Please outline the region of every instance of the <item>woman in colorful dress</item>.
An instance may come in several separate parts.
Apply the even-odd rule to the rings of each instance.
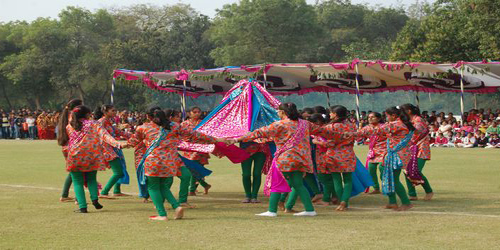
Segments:
[[[179,219],[183,217],[183,209],[172,194],[169,188],[173,181],[173,177],[181,174],[180,169],[184,164],[178,154],[177,147],[183,141],[187,141],[197,143],[202,143],[213,144],[217,142],[224,142],[227,140],[207,136],[193,130],[170,122],[165,114],[165,112],[158,108],[151,108],[148,112],[148,118],[151,122],[145,124],[137,129],[134,135],[129,140],[130,145],[136,145],[141,142],[145,143],[147,150],[144,155],[138,168],[139,174],[143,174],[139,179],[141,184],[147,184],[149,194],[158,212],[158,216],[151,216],[150,220],[167,220],[167,214],[163,203],[166,199],[175,211],[174,219]]]
[[[380,168],[382,175],[382,193],[388,196],[390,202],[384,208],[400,211],[408,210],[413,207],[404,187],[400,180],[401,171],[406,168],[411,158],[409,146],[411,140],[415,129],[406,113],[398,107],[391,107],[385,111],[388,122],[381,126],[376,128],[370,127],[352,134],[357,136],[368,137],[373,135],[382,136],[387,136],[388,140],[387,145],[387,153]],[[396,195],[400,198],[402,205],[398,207]]]
[[[432,199],[433,195],[433,190],[427,178],[423,173],[423,169],[427,161],[431,159],[429,128],[428,123],[420,116],[420,112],[419,108],[411,104],[405,104],[401,107],[410,118],[415,130],[412,140],[412,144],[416,144],[418,152],[417,155],[417,163],[419,171],[423,181],[422,186],[426,194],[424,200],[428,201]],[[410,200],[418,200],[417,195],[415,187],[409,179],[406,179],[408,189],[408,193]]]
[[[72,110],[72,118],[70,124],[66,127],[70,138],[68,143],[67,170],[70,174],[74,185],[74,189],[79,206],[79,210],[74,211],[81,213],[87,213],[87,206],[84,188],[84,179],[87,184],[89,190],[92,203],[96,209],[102,209],[103,207],[98,201],[98,186],[96,178],[97,170],[105,168],[107,164],[114,156],[105,152],[104,145],[110,145],[116,148],[121,148],[127,145],[126,143],[121,143],[117,141],[97,122],[90,119],[91,115],[91,111],[88,107],[80,105]]]
[[[201,118],[202,112],[199,107],[191,107],[189,114],[189,119],[181,123],[181,126],[184,128],[194,130],[202,120]],[[188,159],[197,162],[203,166],[208,165],[209,161],[207,160],[211,157],[207,153],[191,152],[182,152],[183,156]],[[204,194],[208,194],[208,192],[211,187],[211,185],[207,183],[204,179],[197,179],[192,175],[190,184],[189,195],[196,196],[196,191],[199,183],[204,189]]]
[[[113,160],[109,162],[108,168],[112,168],[113,174],[107,183],[101,191],[100,198],[110,199],[109,194],[110,189],[114,186],[113,195],[116,196],[128,196],[121,192],[121,184],[129,184],[129,179],[128,174],[126,171],[126,167],[125,158],[122,150],[118,148],[114,148],[109,145],[104,145],[107,152],[115,156]],[[99,122],[103,128],[104,128],[116,139],[128,139],[131,135],[123,132],[114,125],[114,120],[116,116],[117,112],[113,105],[103,105],[101,109],[103,114],[103,117],[99,119]]]
[[[71,113],[74,108],[83,104],[82,100],[76,99],[71,99],[66,105],[63,110],[58,122],[58,126],[57,127],[58,131],[57,135],[58,145],[62,147],[62,153],[66,161],[68,153],[68,147],[69,137],[66,128],[70,121],[71,117]],[[72,182],[71,174],[68,174],[65,180],[60,200],[62,202],[72,201],[75,200],[71,197],[69,197],[69,192]]]
[[[188,197],[190,184],[192,177],[192,175],[189,169],[184,165],[180,168],[181,175],[176,177],[178,177],[180,181],[179,188],[178,200],[181,206],[185,208],[195,208],[196,206],[189,203],[188,201]],[[165,111],[167,117],[171,122],[177,124],[175,125],[180,125],[181,121],[181,113],[178,111],[169,109]],[[170,185],[169,188],[171,187]]]
[[[327,206],[331,204],[338,204],[338,200],[336,197],[332,175],[328,170],[326,165],[327,151],[328,151],[327,146],[329,141],[324,138],[320,136],[312,136],[313,138],[312,142],[315,146],[315,151],[316,169],[319,181],[323,186],[323,194],[322,199],[313,203],[317,205]],[[323,127],[327,124],[326,115],[324,114],[313,114],[310,119],[310,121],[318,126]]]
[[[326,145],[328,150],[326,154],[325,164],[327,169],[331,174],[333,179],[334,187],[337,196],[340,201],[340,205],[335,209],[338,211],[346,211],[348,207],[353,185],[352,182],[352,174],[356,168],[356,157],[353,149],[354,145],[354,138],[339,138],[341,139],[330,140]],[[343,133],[356,132],[356,125],[348,119],[348,110],[343,106],[338,105],[330,107],[330,118],[333,122],[326,126],[326,129],[335,133]]]
[[[258,216],[277,217],[278,204],[282,193],[291,191],[297,193],[305,207],[305,211],[293,215],[298,216],[317,216],[315,211],[309,194],[303,183],[303,178],[304,174],[313,172],[310,144],[310,135],[319,134],[321,130],[316,126],[304,120],[299,119],[300,115],[294,103],[284,103],[279,106],[278,113],[281,120],[273,123],[268,126],[260,128],[236,140],[240,142],[246,142],[255,140],[260,138],[271,139],[275,142],[278,148],[273,160],[273,165],[267,176],[264,191],[265,194],[270,195],[269,211],[256,215]]]
[[[134,146],[134,160],[138,183],[139,193],[139,197],[144,199],[143,202],[148,204],[149,200],[149,194],[147,189],[147,185],[144,185],[140,183],[140,175],[137,171],[138,168],[140,163],[141,162],[143,157],[146,152],[147,148],[144,142],[145,141],[136,141],[135,145]],[[138,127],[136,129],[142,128],[144,125],[152,121],[147,120],[147,121],[142,122],[138,122],[140,123]]]
[[[374,183],[374,190],[369,194],[380,194],[380,187],[379,182],[377,176],[377,169],[380,163],[382,163],[385,155],[387,152],[387,137],[384,135],[372,135],[369,137],[369,150],[367,158],[367,163],[369,170],[371,176]],[[369,125],[366,126],[360,129],[360,132],[363,133],[366,131],[371,131],[378,128],[383,125],[382,116],[379,112],[371,112],[368,116]]]

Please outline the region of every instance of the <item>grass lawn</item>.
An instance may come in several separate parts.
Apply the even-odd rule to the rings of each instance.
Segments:
[[[267,210],[267,198],[262,198],[263,204],[242,204],[243,192],[240,166],[231,164],[228,160],[212,158],[209,168],[215,172],[206,180],[213,186],[208,196],[190,197],[190,202],[197,205],[196,209],[186,210],[185,219],[165,222],[149,221],[148,216],[156,214],[152,203],[145,204],[136,196],[101,201],[105,208],[98,212],[90,205],[88,214],[74,214],[76,207],[73,203],[59,203],[60,190],[67,174],[64,169],[64,161],[60,149],[54,141],[10,141],[0,140],[0,249],[32,249],[63,248],[108,249],[112,248],[201,249],[386,249],[394,248],[433,249],[491,249],[500,247],[500,150],[488,149],[433,149],[432,160],[425,166],[425,172],[435,190],[434,200],[430,202],[416,201],[414,209],[408,212],[393,212],[380,208],[387,202],[384,196],[360,195],[351,201],[352,208],[347,212],[335,212],[333,207],[317,207],[318,216],[311,218],[297,218],[287,214],[280,214],[278,218],[259,218],[253,215]],[[138,193],[133,166],[133,151],[127,148],[126,155],[132,183],[121,187],[124,193]],[[98,180],[105,184],[112,171],[98,173]],[[358,156],[363,159],[366,155],[367,147],[356,148]],[[177,194],[178,180],[175,180],[173,191]],[[423,197],[423,190],[419,187],[419,195]],[[302,209],[299,201],[297,209]]]

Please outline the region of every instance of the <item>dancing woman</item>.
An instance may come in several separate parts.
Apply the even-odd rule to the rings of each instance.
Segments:
[[[409,144],[413,135],[415,129],[406,113],[398,107],[391,107],[385,111],[388,122],[377,128],[370,127],[352,134],[359,136],[366,137],[374,135],[381,136],[387,136],[387,153],[380,168],[382,175],[382,194],[389,196],[389,204],[384,208],[400,211],[408,210],[413,207],[403,186],[400,181],[401,170],[405,169],[409,162],[411,157],[409,148]],[[402,205],[398,207],[396,195],[400,198]]]
[[[310,144],[310,134],[319,134],[319,128],[305,120],[299,119],[300,115],[297,110],[296,105],[292,103],[286,103],[280,105],[278,109],[278,116],[282,119],[267,126],[254,131],[236,140],[240,142],[247,142],[262,138],[274,140],[278,148],[273,160],[273,165],[268,174],[264,188],[264,193],[270,196],[269,211],[256,215],[260,216],[277,217],[278,204],[282,193],[291,191],[297,193],[305,207],[305,211],[293,215],[299,216],[315,216],[316,214],[309,194],[303,183],[303,179],[304,173],[313,173]],[[285,177],[288,184],[288,186],[285,181]]]
[[[58,145],[62,147],[62,152],[66,162],[68,152],[68,147],[69,137],[67,131],[67,127],[70,121],[71,117],[71,113],[74,108],[78,106],[83,104],[82,100],[77,99],[73,99],[68,102],[64,108],[60,117],[59,118],[57,129],[58,129],[57,137]],[[69,192],[72,182],[71,174],[68,174],[65,180],[60,201],[62,202],[73,201],[73,198],[69,197]]]
[[[84,189],[84,179],[86,182],[89,190],[92,203],[96,209],[102,209],[103,206],[98,202],[98,187],[96,178],[97,170],[104,169],[113,156],[105,152],[104,145],[109,145],[116,148],[121,148],[127,145],[124,143],[120,143],[113,138],[99,123],[90,119],[91,111],[88,107],[80,105],[73,109],[70,124],[66,127],[69,135],[67,162],[67,171],[70,172],[74,185],[74,189],[79,206],[79,210],[74,212],[87,213],[87,206]]]
[[[225,142],[225,139],[217,139],[178,125],[170,122],[165,114],[165,112],[158,108],[151,108],[148,112],[148,119],[153,122],[145,124],[136,130],[135,134],[128,140],[131,145],[135,145],[143,141],[147,147],[146,151],[137,170],[142,175],[139,179],[141,184],[147,183],[149,194],[158,212],[158,216],[151,216],[150,219],[155,220],[167,220],[167,214],[163,204],[166,199],[175,210],[175,214],[174,219],[179,219],[183,217],[183,209],[171,193],[170,188],[174,176],[180,174],[180,168],[185,165],[177,153],[177,147],[181,141],[188,141],[196,143],[203,143],[212,144],[218,142]]]
[[[411,143],[416,145],[417,161],[417,165],[421,176],[423,181],[422,186],[426,194],[424,200],[428,201],[432,199],[433,195],[433,190],[428,180],[422,171],[427,161],[431,159],[429,128],[428,123],[420,116],[420,112],[419,108],[411,104],[405,104],[401,106],[401,107],[406,114],[410,117],[412,123],[415,128],[415,132]],[[406,181],[410,200],[417,200],[417,194],[414,185],[407,177]]]
[[[181,123],[181,126],[186,129],[194,130],[199,124],[202,121],[201,117],[202,113],[200,107],[191,107],[189,114],[189,119]],[[207,160],[211,157],[207,153],[191,152],[182,152],[183,156],[188,159],[197,162],[203,166],[208,165],[209,161]],[[194,196],[196,195],[196,191],[199,183],[204,189],[204,194],[208,194],[208,192],[211,187],[211,185],[206,182],[204,178],[200,179],[195,178],[195,176],[192,176],[190,186],[189,195]]]
[[[127,196],[121,192],[121,184],[129,184],[129,179],[128,174],[126,168],[125,158],[122,150],[118,148],[111,147],[110,145],[105,145],[106,150],[111,154],[115,156],[113,160],[109,162],[108,168],[112,168],[113,174],[106,185],[101,191],[100,198],[109,198],[108,194],[111,188],[114,186],[113,195],[116,196]],[[103,117],[99,119],[99,122],[103,128],[104,128],[116,139],[120,139],[122,138],[127,139],[131,136],[129,134],[123,132],[114,125],[114,120],[117,112],[113,105],[103,105],[101,109]]]
[[[369,194],[380,194],[380,187],[379,182],[377,176],[377,169],[379,164],[383,162],[383,159],[387,152],[387,136],[383,135],[370,135],[369,140],[369,150],[367,158],[367,162],[370,174],[374,183],[374,190]],[[382,116],[379,112],[371,112],[368,116],[369,125],[366,126],[360,129],[360,132],[363,133],[366,131],[371,131],[378,128],[383,125]]]

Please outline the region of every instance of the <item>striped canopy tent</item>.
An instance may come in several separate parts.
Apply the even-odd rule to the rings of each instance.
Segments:
[[[231,66],[213,69],[203,69],[188,71],[183,70],[174,72],[167,71],[161,72],[153,72],[118,69],[114,71],[112,89],[114,90],[116,78],[139,81],[150,88],[162,91],[179,93],[185,106],[185,96],[197,97],[203,95],[226,94],[239,80],[247,78],[255,78],[270,94],[277,95],[305,94],[312,92],[344,92],[355,94],[359,114],[359,95],[365,93],[372,93],[388,91],[392,92],[400,90],[407,91],[437,93],[456,92],[461,93],[461,106],[463,114],[463,96],[465,92],[478,94],[497,92],[500,87],[500,62],[463,62],[442,64],[432,63],[391,62],[377,61],[365,61],[356,59],[348,63],[276,64],[264,64],[248,66]]]

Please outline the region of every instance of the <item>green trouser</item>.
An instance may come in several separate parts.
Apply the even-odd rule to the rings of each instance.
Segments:
[[[259,152],[254,154],[249,158],[245,161],[241,163],[242,171],[242,180],[245,193],[246,197],[250,199],[256,199],[261,185],[262,170],[265,163],[266,157],[264,153]],[[254,166],[252,173],[252,162]],[[253,178],[253,184],[252,181],[252,176]]]
[[[396,194],[400,199],[402,204],[405,205],[410,205],[411,203],[404,187],[400,180],[401,169],[398,169],[393,171],[394,177],[395,193],[388,195],[389,200],[389,204],[393,205],[396,204],[397,206],[397,201]],[[383,173],[384,166],[381,165],[379,168],[380,172]],[[382,174],[380,177],[381,177],[382,180]]]
[[[98,189],[96,177],[98,171],[93,171],[91,172],[70,172],[71,177],[73,182],[75,195],[78,202],[79,208],[87,208],[87,204],[85,195],[84,186],[84,175],[89,191],[91,200],[93,201],[98,200]]]
[[[325,202],[331,202],[332,194],[334,194],[335,190],[334,185],[333,178],[332,174],[328,174],[318,173],[318,178],[321,183],[322,183],[323,187],[323,196],[322,201]]]
[[[313,195],[316,195],[321,194],[321,193],[318,186],[316,181],[315,178],[314,174],[310,173],[307,173],[304,179],[307,184],[313,193]]]
[[[124,175],[120,159],[118,158],[117,158],[109,162],[109,164],[113,172],[113,174],[106,185],[101,191],[102,196],[103,195],[108,195],[110,189],[114,186],[115,186],[114,190],[114,194],[118,194],[121,193],[120,186],[122,186],[118,183],[117,183],[119,179],[123,177]]]
[[[68,174],[65,180],[63,188],[61,197],[64,198],[68,198],[69,196],[69,191],[72,183],[72,179],[71,174]]]
[[[426,194],[431,193],[433,192],[432,188],[426,177],[422,172],[427,160],[419,158],[418,158],[417,162],[418,164],[418,168],[422,177],[424,182],[422,185]],[[415,188],[410,181],[406,178],[406,181],[408,189],[408,195],[411,197],[417,197],[416,189]]]
[[[377,169],[379,164],[378,162],[376,163],[369,163],[369,172],[371,176],[374,183],[373,189],[374,188],[376,190],[380,190],[380,187],[379,182],[377,176]]]
[[[181,174],[182,175],[177,177],[180,179],[180,183],[178,199],[179,203],[186,203],[188,199],[188,195],[190,182],[191,178],[191,173],[187,167],[184,166],[180,168]],[[168,182],[168,189],[170,189],[173,183],[174,182],[170,182],[169,184]]]
[[[334,172],[332,174],[334,186],[337,198],[339,198],[341,202],[346,202],[348,206],[348,204],[352,191],[352,173],[350,172],[346,172],[342,173]]]
[[[172,185],[173,177],[155,177],[147,176],[147,181],[148,191],[153,202],[158,212],[159,216],[166,216],[167,214],[164,205],[164,201],[167,200],[171,205],[174,210],[179,206],[179,202],[175,198],[168,187]]]
[[[203,187],[207,187],[209,185],[204,179],[200,180],[198,180],[193,176],[191,176],[190,183],[189,192],[195,192],[199,184]],[[195,161],[197,162],[201,165],[204,165],[199,162],[199,161]]]
[[[301,200],[304,206],[305,210],[309,212],[314,211],[314,208],[312,204],[310,195],[304,185],[303,180],[303,173],[298,171],[294,171],[292,172],[283,172],[283,174],[287,180],[287,181],[293,192],[297,193]],[[280,193],[272,193],[270,198],[269,211],[272,212],[277,212],[278,202],[280,201],[281,195]]]

